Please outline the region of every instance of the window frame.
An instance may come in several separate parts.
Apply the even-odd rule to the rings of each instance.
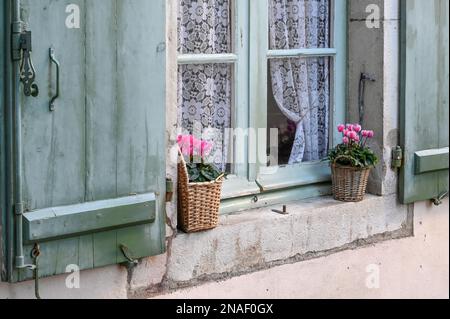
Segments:
[[[336,130],[338,125],[345,122],[346,116],[346,69],[347,53],[346,32],[347,4],[346,0],[334,0],[332,4],[332,25],[331,48],[294,49],[290,50],[269,50],[269,0],[253,1],[250,11],[251,29],[257,30],[257,36],[251,38],[250,60],[259,62],[250,65],[250,104],[253,109],[250,121],[254,127],[267,127],[267,112],[268,60],[276,58],[293,58],[328,57],[332,58],[331,104],[330,117],[330,147],[335,146],[341,142],[340,137]],[[263,191],[271,191],[331,181],[331,174],[328,162],[318,161],[305,163],[272,167],[267,167],[267,163],[259,163],[251,168],[250,177],[254,178]]]
[[[231,0],[231,11],[232,53],[222,54],[182,54],[178,53],[178,66],[182,65],[205,64],[226,64],[234,66],[232,76],[233,80],[232,91],[232,116],[231,120],[234,129],[239,128],[247,131],[249,124],[249,89],[248,91],[249,51],[250,44],[249,37],[249,9],[251,0]],[[247,165],[248,161],[248,152],[241,153],[243,149],[248,150],[248,141],[233,141],[232,155],[239,153],[243,158],[243,163],[235,164],[233,174],[230,175],[224,183],[222,199],[233,198],[258,193],[260,190],[256,183],[249,178]],[[178,6],[176,10],[181,10]]]
[[[250,128],[261,128],[265,133],[261,136],[256,136],[264,146],[264,150],[249,146],[256,138],[247,136],[243,139],[231,139],[233,147],[231,156],[238,156],[244,162],[234,164],[234,171],[223,184],[221,213],[226,213],[298,199],[319,196],[330,193],[331,174],[328,163],[321,161],[274,168],[268,168],[266,163],[258,162],[257,157],[253,152],[265,154],[267,136],[267,111],[268,59],[276,57],[306,57],[329,56],[333,58],[332,103],[330,125],[330,147],[340,144],[340,138],[335,129],[340,123],[344,123],[346,118],[347,56],[347,0],[334,0],[332,23],[332,41],[334,47],[329,49],[269,50],[269,0],[232,0],[232,54],[178,54],[178,65],[189,64],[199,64],[222,63],[234,65],[233,71],[232,116],[233,129],[241,129],[246,131]],[[255,157],[256,163],[248,162]]]

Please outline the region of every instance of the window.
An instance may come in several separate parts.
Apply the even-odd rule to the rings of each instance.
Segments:
[[[294,188],[302,186],[326,182],[330,180],[328,164],[322,161],[331,147],[338,142],[338,136],[333,134],[336,124],[345,121],[346,0],[179,0],[179,123],[185,133],[201,134],[203,138],[213,140],[216,146],[212,155],[213,162],[230,173],[230,178],[225,184],[224,195],[225,199]]]
[[[178,86],[179,122],[185,133],[199,135],[208,140],[213,141],[214,147],[210,158],[218,167],[231,173],[235,170],[230,159],[232,148],[230,129],[236,125],[236,111],[244,108],[247,103],[240,95],[249,94],[245,90],[239,91],[237,80],[242,81],[241,72],[245,71],[246,45],[239,45],[238,35],[246,36],[237,29],[244,17],[246,1],[220,0],[180,0],[178,23],[179,35],[178,47],[179,57],[179,82]]]

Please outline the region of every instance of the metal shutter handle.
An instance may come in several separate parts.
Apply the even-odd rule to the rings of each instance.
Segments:
[[[57,80],[56,87],[56,93],[52,98],[49,104],[50,113],[51,112],[55,111],[55,102],[58,97],[59,97],[60,93],[60,64],[58,60],[57,60],[55,56],[55,52],[54,48],[50,48],[49,51],[49,55],[51,62],[55,64],[56,66],[56,82]]]

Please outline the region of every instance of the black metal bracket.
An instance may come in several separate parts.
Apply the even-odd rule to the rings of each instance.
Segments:
[[[278,214],[285,215],[289,215],[289,214],[287,210],[287,205],[283,205],[283,206],[282,210],[273,209],[272,212],[274,212]]]
[[[124,244],[120,244],[120,246],[119,246],[126,260],[126,261],[123,265],[127,267],[129,269],[131,269],[135,267],[139,264],[139,261],[133,257],[132,256],[130,249],[125,245]]]
[[[435,206],[439,206],[442,205],[445,198],[448,197],[449,193],[450,192],[446,191],[442,193],[437,197],[433,199],[432,198],[432,202]]]
[[[391,167],[394,169],[401,169],[403,165],[403,148],[402,150],[401,146],[397,146],[392,152],[392,163]]]
[[[360,119],[359,123],[363,123],[364,122],[365,112],[365,95],[366,83],[367,81],[372,82],[376,82],[375,78],[366,73],[361,73],[359,84],[359,95],[358,100],[359,98],[358,104],[359,102],[359,115]]]
[[[174,193],[174,183],[172,179],[167,178],[166,181],[166,202],[168,203],[172,201]]]

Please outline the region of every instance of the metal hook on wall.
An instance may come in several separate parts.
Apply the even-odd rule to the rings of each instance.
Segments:
[[[376,79],[372,76],[366,73],[361,73],[359,84],[359,96],[358,100],[359,106],[359,123],[363,123],[364,122],[365,114],[365,97],[366,83],[367,81],[372,82],[376,82]]]

